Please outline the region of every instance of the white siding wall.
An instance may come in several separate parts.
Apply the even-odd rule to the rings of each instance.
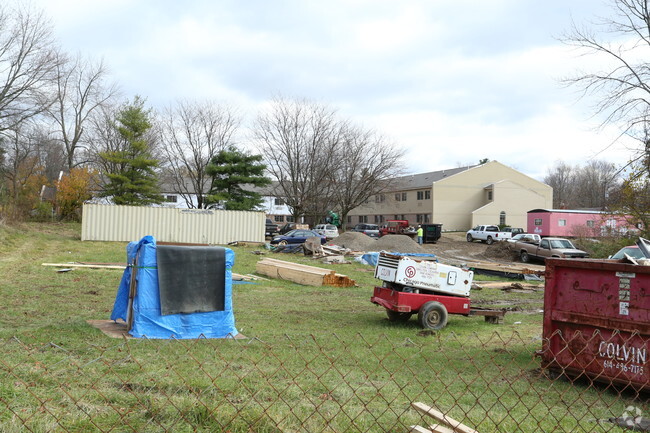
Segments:
[[[156,207],[127,206],[84,204],[82,223],[82,240],[101,241],[136,241],[147,235],[153,236],[159,241],[167,242],[213,244],[224,244],[235,241],[265,242],[265,212],[160,208]]]

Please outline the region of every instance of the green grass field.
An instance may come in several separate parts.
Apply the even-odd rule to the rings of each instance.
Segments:
[[[375,284],[372,269],[356,263],[326,266],[304,256],[265,252],[265,256],[331,268],[356,280],[357,288],[308,287],[276,280],[232,287],[237,329],[248,339],[236,340],[153,341],[111,339],[85,322],[91,319],[108,319],[121,275],[120,270],[80,269],[62,273],[41,263],[93,262],[125,263],[127,243],[81,242],[79,224],[25,224],[0,227],[0,289],[4,302],[0,319],[0,431],[205,431],[264,432],[287,431],[369,432],[408,431],[408,425],[426,423],[408,404],[421,400],[482,431],[612,431],[611,424],[600,424],[595,420],[622,414],[631,403],[645,409],[645,403],[602,387],[547,378],[533,355],[541,346],[543,292],[511,293],[486,288],[471,295],[476,305],[512,307],[501,326],[488,324],[479,317],[450,316],[447,327],[437,333],[421,331],[415,319],[403,324],[388,323],[383,309],[368,302]],[[252,253],[255,247],[232,247],[236,255],[235,273],[253,273],[260,256]]]

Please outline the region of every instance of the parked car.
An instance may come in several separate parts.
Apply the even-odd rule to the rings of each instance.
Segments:
[[[472,242],[476,240],[479,240],[486,243],[490,245],[495,241],[500,241],[508,239],[512,237],[512,232],[500,231],[499,227],[495,225],[481,225],[473,228],[467,231],[466,236],[467,242]]]
[[[618,252],[608,258],[613,259],[624,259],[626,254],[631,257],[635,259],[644,259],[646,258],[641,250],[638,246],[634,245],[624,247],[618,251]]]
[[[507,240],[507,242],[512,243],[513,243],[520,241],[533,243],[538,245],[541,240],[541,236],[539,234],[521,233],[520,233]]]
[[[273,245],[303,244],[308,238],[313,237],[317,237],[321,238],[321,244],[324,244],[326,241],[326,237],[312,230],[297,229],[289,232],[283,235],[276,236],[269,242]]]
[[[331,224],[319,224],[314,227],[313,231],[314,231],[324,236],[329,239],[331,239],[339,236],[338,228],[335,225]]]
[[[373,224],[359,223],[350,231],[361,232],[371,237],[375,238],[379,238],[380,235],[379,226],[375,224]]]
[[[277,224],[273,222],[270,218],[266,218],[265,229],[265,236],[272,236],[276,234],[277,234],[279,229]]]
[[[294,230],[298,227],[296,227],[296,223],[292,222],[287,222],[289,223],[286,223],[279,228],[279,234],[285,234],[292,230]]]
[[[525,232],[526,231],[522,228],[516,227],[504,227],[502,231],[505,232],[509,232],[513,236],[520,234],[524,234]]]
[[[512,246],[518,253],[522,262],[526,263],[534,258],[544,260],[547,258],[587,258],[590,256],[587,252],[577,249],[568,239],[560,238],[544,238],[537,244],[522,241],[516,242]]]

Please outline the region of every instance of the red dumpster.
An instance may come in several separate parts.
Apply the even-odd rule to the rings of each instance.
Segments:
[[[650,334],[650,266],[633,265],[611,260],[571,259],[547,259],[546,264],[546,274],[543,329],[544,345],[541,355],[543,367],[571,376],[587,375],[593,380],[620,384],[638,389],[650,389],[650,366],[648,362],[648,354]]]

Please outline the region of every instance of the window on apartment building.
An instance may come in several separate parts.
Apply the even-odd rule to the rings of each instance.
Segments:
[[[281,206],[285,204],[284,200],[281,198],[275,198],[274,200],[274,204],[277,206]]]
[[[562,227],[565,226],[566,226],[566,219],[559,219],[558,222],[558,226]]]
[[[424,191],[417,191],[417,200],[423,200],[424,198]]]
[[[362,216],[359,216],[358,218],[358,222],[361,223],[367,223],[368,221],[368,216],[366,215]]]
[[[348,215],[350,216],[347,216],[347,221],[348,223],[352,223],[352,216]]]
[[[487,199],[490,201],[494,200],[493,199],[493,190],[492,192],[491,190],[487,192]]]
[[[285,217],[285,221],[288,222],[294,222],[294,217],[290,215],[288,215]]]
[[[541,226],[542,224],[542,220],[541,218],[538,218],[534,219],[534,225],[537,226]]]
[[[284,216],[282,215],[275,215],[274,217],[274,221],[277,222],[284,222]]]
[[[502,225],[502,226],[506,224],[506,213],[505,211],[501,211],[500,214],[500,225]]]
[[[595,224],[595,221],[593,220],[587,220],[586,223],[587,226],[593,228]]]
[[[428,214],[417,214],[416,217],[416,222],[419,223],[429,223],[430,221],[430,215]]]
[[[401,200],[403,201],[407,201],[407,192],[402,192],[401,195]]]
[[[385,201],[385,195],[383,194],[379,194],[375,196],[375,202],[377,203],[381,203]]]
[[[401,195],[400,193],[396,193],[395,196],[395,200],[397,201],[401,201]]]
[[[165,199],[166,202],[175,203],[177,202],[178,198],[176,195],[167,195],[166,194]]]
[[[426,190],[425,193],[425,200],[430,200],[431,198],[431,192],[430,190]]]

